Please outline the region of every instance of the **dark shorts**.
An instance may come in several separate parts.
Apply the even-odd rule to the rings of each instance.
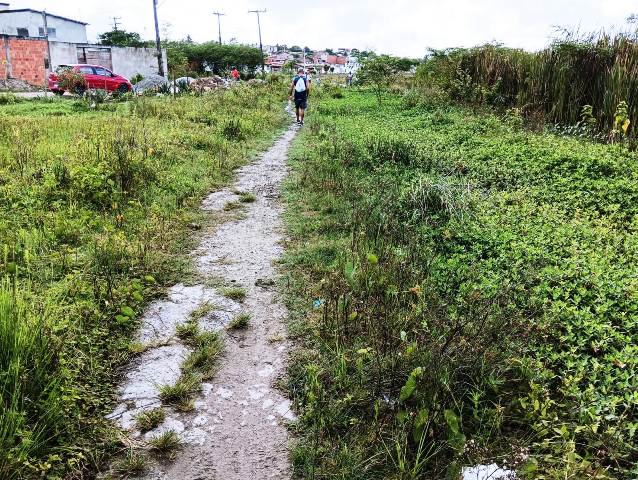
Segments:
[[[295,94],[294,100],[295,102],[295,107],[301,109],[306,109],[307,107],[307,95],[301,95]]]

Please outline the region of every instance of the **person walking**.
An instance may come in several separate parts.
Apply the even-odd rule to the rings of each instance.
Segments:
[[[232,76],[235,81],[238,81],[240,78],[240,74],[236,67],[234,67],[231,73]]]
[[[297,123],[300,125],[304,124],[305,111],[307,108],[307,100],[310,92],[311,82],[303,68],[299,68],[297,74],[293,79],[290,89],[289,98],[295,102],[296,116]]]

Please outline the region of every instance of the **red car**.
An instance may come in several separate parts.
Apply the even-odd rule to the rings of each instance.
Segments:
[[[102,66],[82,64],[64,65],[59,66],[57,71],[64,68],[70,68],[82,74],[85,78],[89,89],[101,89],[110,92],[117,91],[121,93],[125,93],[132,90],[132,85],[128,79],[114,73]],[[49,90],[58,94],[64,94],[64,90],[60,89],[57,82],[58,78],[56,72],[49,73],[48,84]]]

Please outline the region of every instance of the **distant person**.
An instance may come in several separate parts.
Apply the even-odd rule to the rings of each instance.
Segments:
[[[347,79],[347,86],[352,86],[353,80],[353,73],[351,70],[348,74]]]
[[[299,126],[304,124],[305,111],[307,108],[307,101],[309,94],[311,83],[303,68],[298,68],[298,74],[293,79],[290,89],[290,100],[294,98],[296,113],[296,119]]]
[[[234,80],[237,81],[240,79],[240,74],[236,67],[232,70],[231,74]]]

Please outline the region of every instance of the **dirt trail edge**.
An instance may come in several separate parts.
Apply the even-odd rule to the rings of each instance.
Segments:
[[[173,461],[153,462],[144,478],[186,480],[281,479],[290,478],[288,455],[288,433],[284,423],[295,420],[288,401],[272,385],[283,371],[288,347],[283,322],[286,312],[272,287],[276,272],[273,263],[281,257],[283,232],[280,186],[287,173],[286,161],[289,144],[296,132],[296,127],[290,127],[258,161],[239,170],[235,187],[210,194],[203,204],[206,211],[221,211],[227,203],[239,199],[235,191],[251,192],[256,196],[255,202],[247,204],[242,218],[228,221],[211,229],[193,253],[198,269],[205,279],[221,279],[226,284],[244,288],[247,296],[242,304],[223,297],[221,289],[200,285],[192,286],[176,285],[169,290],[168,298],[151,305],[143,319],[139,340],[149,348],[132,363],[119,390],[120,404],[110,417],[130,433],[130,441],[149,440],[168,430],[176,431],[185,444]],[[205,383],[192,411],[184,414],[165,406],[166,420],[157,428],[144,434],[135,429],[135,415],[161,405],[158,388],[162,384],[173,384],[180,375],[180,365],[190,350],[175,335],[176,326],[186,321],[193,310],[206,301],[215,307],[198,322],[202,329],[221,331],[239,313],[251,314],[250,328],[222,334],[227,348],[219,370],[212,381]]]

